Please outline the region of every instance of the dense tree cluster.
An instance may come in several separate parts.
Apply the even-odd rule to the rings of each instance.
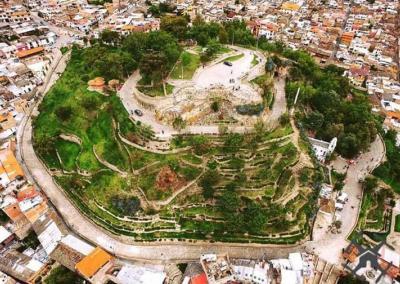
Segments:
[[[188,25],[189,21],[187,17],[183,16],[172,16],[168,15],[161,18],[160,29],[165,31],[175,36],[180,40],[184,40],[189,29]]]
[[[147,3],[149,6],[147,10],[147,13],[151,14],[154,17],[159,17],[165,14],[166,13],[170,13],[174,11],[176,7],[165,2],[166,3],[160,3],[157,5],[152,5],[150,1],[146,1],[146,5]]]
[[[356,93],[352,94],[348,80],[342,76],[343,72],[341,68],[331,65],[323,69],[316,65],[312,57],[303,51],[284,50],[283,55],[291,60],[293,65],[290,71],[290,76],[291,80],[287,80],[286,91],[289,106],[293,105],[298,88],[300,88],[300,93],[297,104],[297,106],[305,111],[300,115],[300,120],[305,129],[316,133],[316,137],[328,141],[334,137],[338,137],[338,142],[337,151],[342,155],[349,158],[356,156],[359,152],[368,149],[371,142],[375,139],[377,132],[377,120],[371,112],[371,107],[366,96],[361,95]]]
[[[137,32],[122,38],[116,31],[105,30],[101,33],[97,41],[92,41],[92,47],[85,50],[84,61],[86,66],[90,66],[88,73],[90,78],[97,76],[103,77],[107,80],[114,79],[121,79],[128,76],[134,70],[139,68],[144,82],[148,84],[157,84],[162,82],[178,59],[182,50],[177,41],[190,40],[195,40],[200,46],[205,47],[200,57],[203,63],[212,59],[222,48],[221,44],[227,43],[244,44],[250,44],[254,43],[254,39],[251,33],[246,27],[245,23],[241,21],[237,21],[221,24],[213,22],[206,22],[199,17],[193,20],[192,26],[189,28],[189,20],[187,16],[176,16],[166,15],[161,18],[160,31],[156,31],[148,33]]]
[[[344,276],[340,278],[339,277],[338,284],[366,284],[369,282],[362,280],[361,280],[357,278],[352,275],[349,274],[349,275]]]
[[[131,72],[137,68],[137,63],[128,52],[122,51],[121,49],[103,45],[97,44],[89,48],[85,49],[78,55],[81,61],[81,67],[85,68],[86,74],[88,74],[87,78],[81,78],[85,80],[91,79],[98,76],[103,77],[107,80],[116,79],[122,79],[128,76]],[[112,40],[112,39],[107,37],[107,42],[109,43],[119,41],[116,39]]]
[[[101,76],[108,80],[113,79],[121,79],[128,76],[131,72],[139,67],[144,80],[149,83],[154,82],[159,82],[166,77],[168,73],[179,57],[181,50],[176,39],[167,32],[161,31],[146,33],[133,33],[125,38],[121,38],[118,33],[106,30],[101,33],[98,43],[93,45],[91,48],[85,49],[85,53],[83,57],[86,65],[91,67],[90,77],[97,76]]]
[[[207,153],[210,149],[210,141],[209,137],[202,135],[197,135],[190,137],[190,143],[196,155],[203,155]]]
[[[267,208],[263,207],[256,201],[238,196],[240,195],[235,191],[238,186],[234,183],[232,184],[228,184],[222,194],[217,197],[217,203],[219,211],[221,212],[227,222],[225,228],[227,231],[246,232],[256,234],[265,229],[267,222],[273,223],[275,227],[278,227],[283,230],[288,228],[289,224],[285,217],[286,212],[284,208],[276,204],[272,204]]]
[[[202,188],[203,190],[203,194],[204,198],[208,199],[213,197],[214,193],[214,186],[217,185],[220,180],[220,176],[217,170],[208,170],[208,171],[204,173],[203,177],[200,180],[199,184]]]
[[[398,193],[400,190],[400,147],[396,146],[396,137],[397,133],[393,130],[389,130],[384,137],[386,148],[386,153],[387,161],[385,162],[374,171],[374,175],[375,175],[383,179],[387,183],[391,184]]]
[[[204,47],[205,46],[211,41],[214,40],[218,40],[220,32],[223,28],[219,23],[211,22],[206,23],[201,17],[196,17],[198,18],[194,19],[192,28],[189,30],[186,36],[187,39],[191,39],[195,40],[198,44]]]
[[[260,103],[258,104],[250,104],[240,105],[236,106],[236,110],[239,114],[244,115],[248,115],[252,116],[255,115],[259,115],[264,109],[264,104]]]
[[[226,31],[228,36],[228,43],[234,44],[245,45],[253,45],[257,42],[255,38],[251,32],[247,27],[245,22],[243,21],[233,20],[235,21],[228,21],[223,23],[223,27]]]

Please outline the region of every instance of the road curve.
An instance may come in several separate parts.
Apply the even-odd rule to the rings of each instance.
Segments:
[[[324,229],[320,229],[315,225],[313,232],[315,240],[307,244],[308,249],[314,252],[324,259],[332,263],[338,263],[341,258],[342,248],[346,247],[349,243],[348,238],[357,225],[359,213],[361,208],[361,203],[363,192],[362,185],[359,181],[370,173],[382,162],[385,157],[385,147],[381,137],[377,135],[375,140],[371,144],[369,150],[361,154],[357,159],[355,163],[349,166],[343,190],[348,194],[348,201],[340,213],[342,225],[340,233],[334,234]],[[342,172],[344,166],[347,166],[347,161],[339,157],[333,164],[335,171]]]

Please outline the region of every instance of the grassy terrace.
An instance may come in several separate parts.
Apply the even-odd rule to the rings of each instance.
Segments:
[[[272,107],[274,99],[274,96],[272,92],[273,88],[273,76],[272,78],[269,74],[265,74],[254,78],[251,82],[253,83],[262,89],[262,93],[264,104],[269,107]],[[253,57],[253,61],[255,60]]]
[[[363,196],[361,208],[357,225],[354,231],[350,237],[350,239],[357,238],[355,231],[363,232],[370,237],[376,241],[381,241],[383,237],[387,235],[389,231],[390,225],[391,216],[390,211],[387,210],[387,206],[385,205],[385,201],[391,194],[390,190],[384,189],[377,189],[372,192],[365,192]]]
[[[251,64],[253,66],[257,65],[259,62],[259,58],[255,55],[253,55],[253,58]]]
[[[99,225],[114,233],[135,237],[136,241],[151,241],[163,239],[206,239],[211,241],[277,243],[295,243],[309,234],[308,221],[314,209],[315,193],[313,189],[319,175],[315,169],[306,169],[306,174],[294,173],[291,168],[296,165],[299,154],[291,138],[292,129],[288,123],[270,131],[262,130],[244,135],[227,133],[219,136],[176,136],[171,147],[182,151],[174,154],[157,154],[141,150],[125,143],[120,136],[137,145],[144,145],[153,138],[151,131],[139,124],[132,123],[117,96],[112,92],[106,95],[87,90],[87,80],[83,80],[85,72],[85,51],[74,49],[67,69],[47,95],[40,106],[40,114],[34,121],[34,145],[37,153],[49,168],[53,170],[55,180],[83,213]],[[75,138],[75,142],[68,141],[60,137],[60,133]],[[160,217],[153,220],[155,213]]]
[[[196,70],[200,65],[200,55],[188,51],[184,51],[181,55],[179,60],[173,69],[170,75],[171,79],[185,79],[187,80],[192,78]]]
[[[241,54],[231,56],[224,59],[223,61],[232,62],[236,61],[244,57],[244,54],[243,53],[239,53]]]
[[[400,158],[400,147],[396,146],[396,131],[390,130],[384,135],[384,139],[386,147],[386,152],[388,159],[375,170],[373,174],[379,178],[392,188],[396,193],[400,194],[400,162],[399,164]]]
[[[140,91],[146,95],[153,97],[160,96],[168,95],[172,93],[174,88],[174,86],[170,84],[166,83],[165,86],[165,94],[164,92],[164,88],[162,84],[158,84],[154,86],[139,86],[138,89]]]

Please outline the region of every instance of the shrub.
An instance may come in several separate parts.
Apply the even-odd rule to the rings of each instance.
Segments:
[[[220,109],[220,103],[217,101],[213,101],[210,106],[211,110],[214,112],[218,112]]]
[[[250,104],[240,105],[236,107],[236,111],[240,114],[243,115],[258,115],[264,110],[264,106],[261,102],[260,104]]]
[[[118,211],[124,215],[132,215],[141,209],[139,199],[136,197],[123,196],[119,195],[116,195],[111,197],[111,203],[114,208]]]
[[[58,107],[55,111],[56,116],[62,121],[71,119],[72,113],[72,108],[69,106],[60,106],[62,107]]]

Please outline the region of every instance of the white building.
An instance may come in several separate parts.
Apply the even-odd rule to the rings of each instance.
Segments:
[[[118,273],[116,278],[118,279],[120,284],[128,284],[132,283],[143,284],[151,283],[152,284],[163,284],[166,278],[166,273],[159,269],[154,268],[150,267],[131,265],[124,265]]]
[[[309,140],[312,146],[312,147],[317,159],[321,162],[325,162],[326,157],[333,153],[336,147],[337,143],[337,139],[336,137],[334,138],[329,142],[324,141],[309,137]]]
[[[234,276],[235,280],[242,281],[246,283],[249,282],[257,284],[268,284],[272,282],[268,274],[270,268],[269,264],[263,261],[258,262],[250,260],[236,260],[232,262],[234,272]]]

